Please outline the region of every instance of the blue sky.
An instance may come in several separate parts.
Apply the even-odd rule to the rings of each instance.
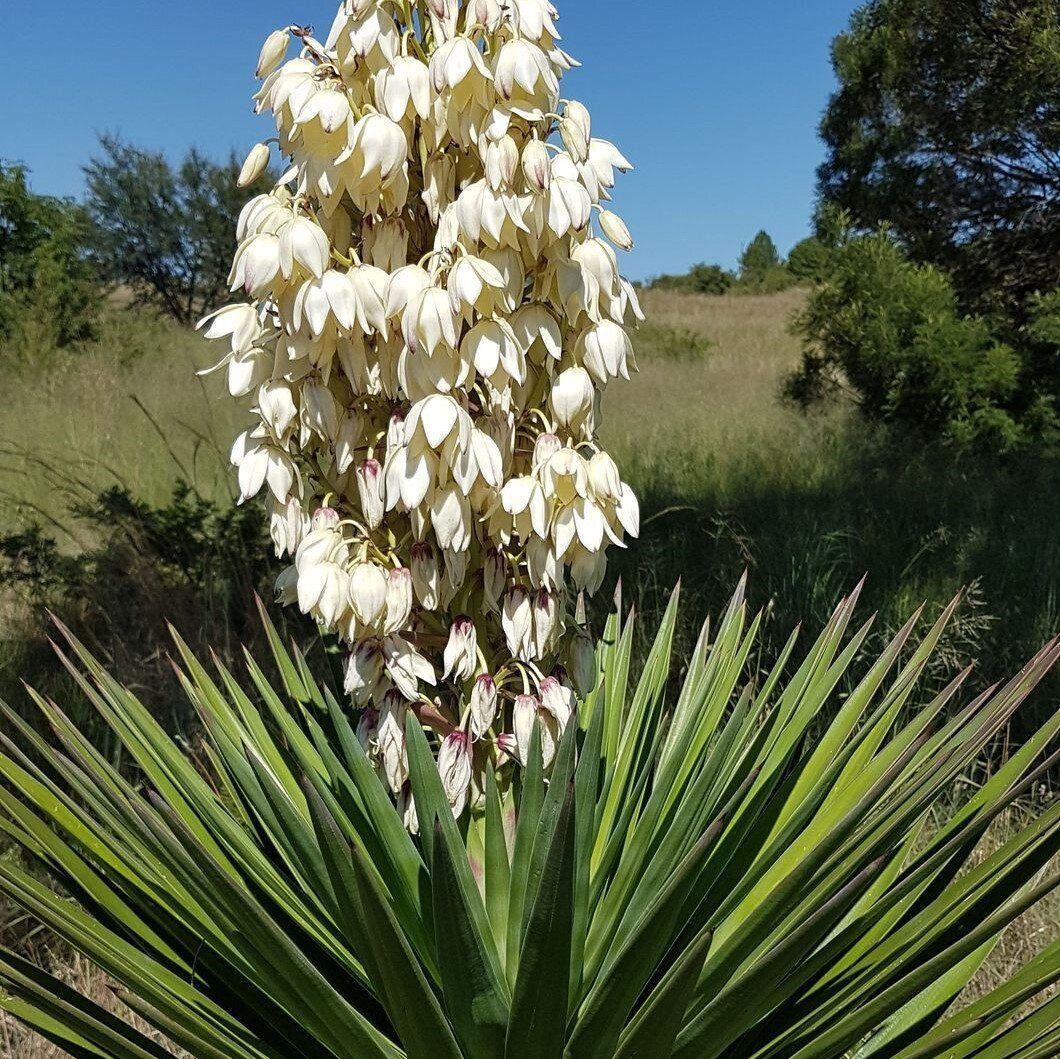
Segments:
[[[816,166],[822,157],[815,127],[834,83],[828,59],[830,39],[845,26],[856,0],[565,0],[558,0],[565,47],[585,64],[564,80],[564,94],[590,106],[596,134],[614,140],[638,168],[618,183],[615,208],[629,223],[639,244],[625,271],[636,278],[683,269],[700,259],[732,265],[757,228],[766,227],[784,252],[808,231]],[[129,141],[178,156],[192,143],[219,157],[234,148],[241,154],[267,132],[266,120],[253,117],[249,97],[255,86],[252,74],[261,40],[273,27],[308,22],[325,34],[338,0],[93,0],[54,0],[48,4],[14,0],[6,24],[8,65],[0,106],[0,158],[29,164],[35,189],[44,193],[78,195],[82,186],[81,166],[94,150],[99,131],[116,132]]]

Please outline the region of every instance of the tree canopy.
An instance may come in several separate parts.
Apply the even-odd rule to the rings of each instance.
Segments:
[[[914,260],[933,263],[951,273],[964,310],[1001,311],[1022,324],[1035,294],[1060,286],[1060,4],[1055,0],[871,0],[855,12],[849,29],[833,43],[833,62],[840,86],[830,102],[820,130],[829,154],[818,175],[822,201],[847,210],[857,227],[869,231],[886,221]]]
[[[234,157],[225,164],[214,163],[192,148],[176,168],[163,155],[125,144],[113,136],[101,137],[101,154],[86,167],[87,206],[96,230],[96,252],[109,280],[128,286],[140,301],[156,306],[186,325],[225,300],[235,226],[240,210],[247,200],[272,185],[267,175],[245,190],[236,186],[240,165]]]
[[[19,337],[30,327],[36,340],[61,346],[90,335],[101,293],[83,249],[87,226],[85,214],[75,202],[36,194],[29,187],[27,171],[22,165],[0,163],[0,338]]]

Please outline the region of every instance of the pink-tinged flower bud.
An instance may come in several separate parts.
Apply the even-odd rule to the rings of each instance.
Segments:
[[[435,610],[440,606],[441,586],[441,574],[433,546],[426,542],[415,544],[411,551],[411,572],[416,597],[422,607],[428,610]]]
[[[378,712],[373,707],[367,707],[362,712],[357,724],[356,735],[366,753],[370,753],[373,748],[379,716]]]
[[[558,731],[562,734],[575,710],[576,702],[572,689],[563,685],[555,676],[548,676],[540,683],[539,688],[542,708],[550,713],[557,723]]]
[[[459,817],[467,803],[468,790],[472,780],[472,768],[469,736],[461,731],[455,731],[444,739],[439,750],[438,767],[445,793],[452,807],[454,817]]]
[[[477,667],[477,633],[472,619],[465,615],[459,615],[452,622],[448,641],[444,653],[444,665],[443,680],[451,675],[454,681],[465,681],[472,677]]]
[[[496,685],[491,675],[487,673],[481,675],[476,679],[470,702],[470,724],[472,735],[476,738],[481,738],[493,723],[497,715],[498,695]]]
[[[549,189],[551,182],[551,161],[545,144],[539,140],[533,139],[528,141],[523,151],[521,161],[524,176],[531,191],[542,194]]]
[[[518,761],[518,748],[516,737],[512,734],[505,733],[498,736],[496,740],[496,745],[498,753],[497,765],[500,767],[507,763],[507,759]]]
[[[387,577],[379,566],[371,562],[361,562],[356,565],[350,573],[348,594],[350,604],[358,621],[364,625],[371,627],[379,623],[383,616],[386,603],[387,585]]]
[[[487,550],[483,558],[484,602],[489,609],[494,611],[498,610],[498,604],[506,584],[506,564],[504,554],[498,547]]]
[[[559,629],[559,616],[556,597],[546,589],[540,589],[535,596],[533,610],[533,645],[536,658],[542,658],[550,652]]]
[[[357,466],[355,475],[361,510],[366,526],[372,531],[382,523],[384,511],[382,467],[376,459],[366,459]]]
[[[530,745],[534,726],[537,721],[540,704],[534,695],[521,694],[516,697],[513,712],[513,720],[515,751],[515,755],[524,768],[528,762]]]
[[[356,644],[348,661],[345,680],[345,689],[351,696],[355,705],[366,705],[376,700],[381,692],[384,675],[384,661],[379,644],[375,641],[362,641]]]
[[[536,439],[534,451],[533,462],[535,469],[544,465],[549,459],[563,448],[563,443],[557,435],[552,433],[543,433]]]
[[[237,180],[237,186],[243,188],[253,184],[267,169],[270,158],[269,146],[263,143],[258,143],[249,152],[243,164]]]
[[[287,29],[273,31],[265,40],[260,53],[256,70],[256,75],[259,79],[263,79],[278,68],[286,55],[291,40]]]

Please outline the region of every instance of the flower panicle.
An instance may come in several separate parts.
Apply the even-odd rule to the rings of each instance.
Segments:
[[[555,7],[545,0],[344,0],[323,43],[302,26],[276,29],[261,48],[255,108],[275,121],[276,137],[252,148],[239,178],[246,185],[263,176],[275,142],[286,167],[273,190],[250,200],[239,218],[230,289],[246,299],[218,310],[201,323],[208,338],[225,343],[228,389],[253,418],[231,449],[242,501],[264,494],[275,552],[290,563],[277,580],[277,596],[338,635],[348,648],[346,689],[359,714],[356,729],[400,804],[408,805],[404,719],[409,709],[438,733],[444,786],[456,811],[481,799],[484,770],[524,759],[533,726],[540,724],[547,758],[595,674],[582,600],[604,581],[609,546],[621,547],[640,530],[637,498],[598,441],[602,390],[636,368],[629,332],[643,318],[634,287],[620,275],[617,251],[632,249],[632,235],[608,205],[618,172],[633,168],[613,143],[597,138],[587,107],[561,97],[561,78],[576,62],[560,48]]]

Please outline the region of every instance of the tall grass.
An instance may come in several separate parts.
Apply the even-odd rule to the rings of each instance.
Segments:
[[[613,562],[613,576],[623,576],[625,596],[650,613],[660,608],[678,576],[687,588],[686,643],[701,619],[721,606],[736,575],[749,567],[752,598],[767,610],[776,637],[766,636],[767,652],[798,621],[822,621],[840,593],[866,576],[865,600],[878,612],[878,630],[870,651],[921,601],[934,613],[965,589],[965,601],[940,657],[937,680],[971,661],[990,678],[1010,669],[1060,627],[1060,539],[1054,524],[1060,505],[1060,464],[1047,458],[999,461],[928,447],[915,438],[888,437],[865,428],[852,405],[838,403],[810,418],[783,403],[778,395],[784,378],[798,360],[799,348],[787,325],[805,295],[793,290],[780,295],[712,297],[649,292],[644,303],[653,327],[637,352],[642,371],[633,384],[610,391],[604,417],[605,440],[642,497],[645,524],[641,542]],[[680,358],[654,344],[684,330],[705,334],[711,345],[700,357]],[[1039,701],[1047,710],[1059,687],[1055,677]]]

